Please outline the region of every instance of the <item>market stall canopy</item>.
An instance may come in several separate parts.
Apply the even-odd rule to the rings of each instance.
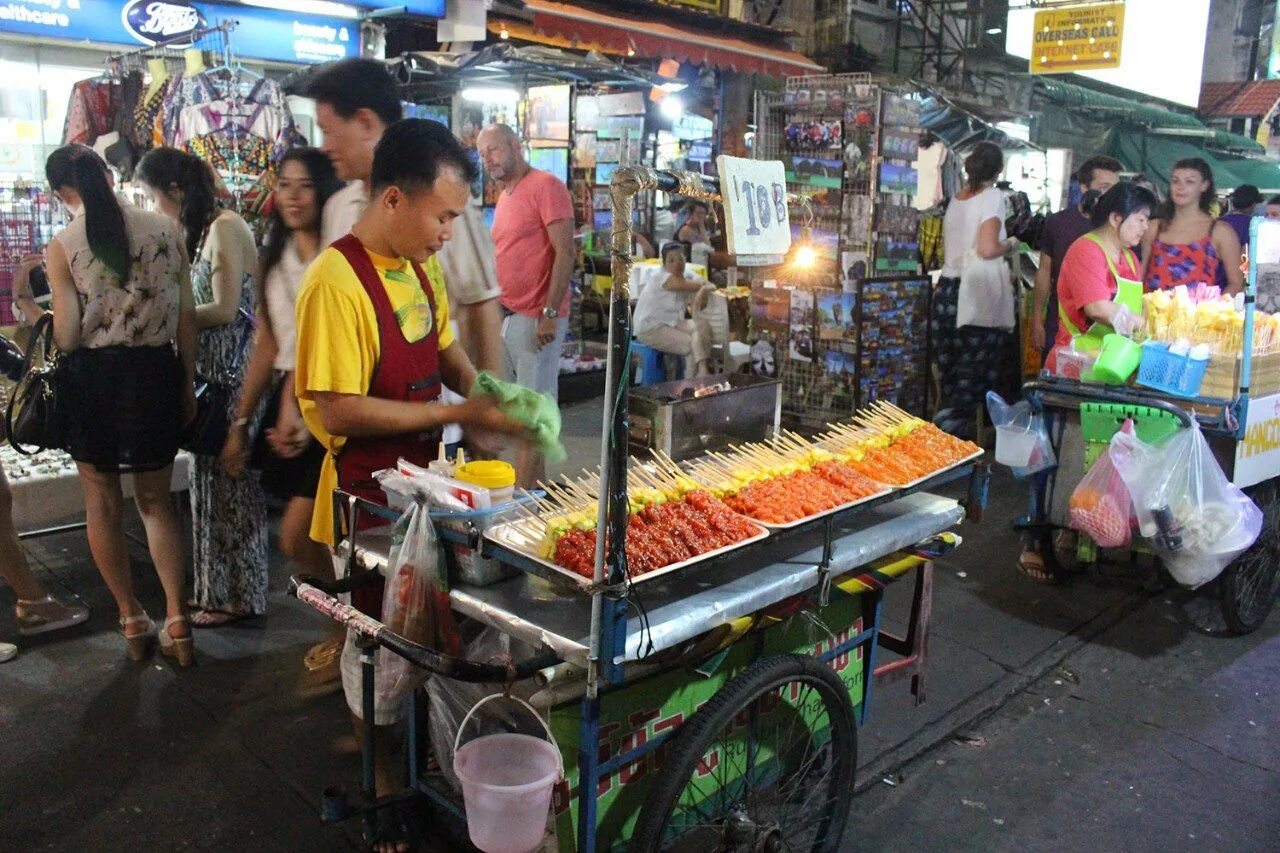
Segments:
[[[667,58],[741,72],[778,77],[820,74],[826,70],[801,54],[782,46],[771,46],[726,34],[711,33],[693,26],[682,26],[672,22],[658,21],[620,11],[604,12],[550,0],[525,0],[525,8],[534,14],[532,23],[510,20],[491,19],[489,25],[491,32],[507,31],[509,37],[582,50],[594,50],[603,53],[661,59]]]
[[[1099,153],[1117,157],[1128,168],[1167,185],[1172,165],[1182,158],[1201,157],[1212,166],[1219,189],[1227,190],[1248,182],[1272,193],[1280,188],[1280,162],[1262,158],[1263,146],[1250,138],[1210,127],[1193,115],[1146,104],[1054,79],[1040,78],[1033,82],[1032,110],[1036,115],[1033,137],[1042,146],[1072,148],[1078,161]]]
[[[1031,150],[1042,151],[1042,147],[1025,140],[1013,137],[1001,130],[992,122],[956,104],[943,96],[931,93],[925,93],[920,115],[920,124],[923,129],[931,131],[952,149],[958,152],[967,152],[980,142],[992,142],[1005,151]]]

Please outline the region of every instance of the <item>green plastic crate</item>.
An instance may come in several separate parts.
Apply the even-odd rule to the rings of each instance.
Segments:
[[[1179,419],[1171,413],[1139,405],[1100,403],[1087,403],[1080,406],[1081,429],[1085,447],[1085,469],[1088,470],[1107,448],[1111,439],[1127,419],[1133,418],[1138,439],[1148,444],[1156,443],[1173,434],[1182,426]]]

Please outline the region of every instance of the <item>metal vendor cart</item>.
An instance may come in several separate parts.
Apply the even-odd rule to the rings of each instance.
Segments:
[[[917,483],[824,515],[639,585],[628,581],[623,545],[628,521],[627,372],[631,335],[628,292],[631,203],[636,192],[654,188],[714,200],[716,183],[698,175],[624,166],[613,177],[613,259],[607,384],[594,583],[546,588],[559,578],[543,564],[481,535],[438,531],[522,571],[487,587],[453,583],[448,596],[456,614],[502,632],[533,650],[522,662],[480,662],[451,658],[409,642],[332,596],[377,575],[360,571],[335,584],[295,577],[296,597],[354,629],[361,637],[366,719],[372,719],[375,648],[382,646],[439,675],[466,682],[527,683],[531,704],[546,716],[563,757],[564,777],[552,799],[554,847],[564,851],[717,849],[834,851],[839,848],[854,789],[858,725],[867,716],[872,684],[909,676],[917,702],[923,701],[932,559],[960,544],[950,529],[985,507],[989,467],[973,458]],[[457,796],[426,757],[424,700],[418,694],[410,699],[408,796],[427,797],[442,822],[466,820]],[[880,630],[884,586],[913,569],[918,569],[908,634],[896,638]],[[377,567],[388,559],[387,539],[361,533],[347,535],[344,554],[363,569]],[[366,727],[364,786],[370,801],[357,810],[333,809],[331,819],[363,814],[370,832],[373,812],[401,800],[372,801],[372,727]],[[358,531],[362,512],[394,519],[395,513],[342,494],[335,501],[342,530]],[[929,490],[967,480],[965,500],[937,496]],[[899,656],[878,666],[879,648]]]
[[[1272,370],[1251,393],[1251,382],[1259,379],[1253,353],[1255,309],[1260,262],[1251,263],[1246,285],[1243,350],[1230,395],[1181,397],[1138,386],[1106,386],[1047,376],[1024,385],[1024,395],[1034,411],[1052,414],[1051,440],[1059,465],[1046,475],[1030,478],[1029,512],[1016,525],[1031,532],[1055,577],[1063,578],[1067,573],[1054,554],[1053,536],[1065,527],[1062,508],[1081,471],[1095,460],[1126,418],[1134,418],[1139,437],[1150,443],[1191,424],[1193,417],[1201,427],[1217,461],[1233,483],[1243,489],[1263,512],[1263,530],[1253,546],[1229,565],[1206,590],[1217,593],[1228,633],[1239,635],[1255,631],[1269,615],[1280,589],[1280,442],[1271,437],[1280,426],[1280,383]],[[1258,259],[1259,228],[1280,230],[1280,225],[1255,216],[1250,229],[1250,258]],[[1097,564],[1097,547],[1081,533],[1076,557],[1088,568]],[[1083,447],[1063,446],[1068,424],[1082,424]]]

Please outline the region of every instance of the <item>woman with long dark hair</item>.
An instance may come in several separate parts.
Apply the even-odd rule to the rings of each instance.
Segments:
[[[247,350],[252,337],[257,252],[252,231],[239,214],[219,206],[211,167],[193,155],[171,148],[156,148],[143,157],[136,173],[161,212],[180,223],[192,259],[191,274],[199,336],[196,371],[203,380],[228,384],[237,390],[243,381]],[[198,610],[191,621],[207,628],[266,613],[268,578],[268,546],[265,498],[257,475],[233,477],[222,468],[216,455],[195,455],[193,468],[192,495],[195,588],[192,605]],[[236,394],[230,395],[226,414],[231,430],[252,427],[251,421],[236,420]]]
[[[1214,217],[1213,208],[1216,201],[1216,188],[1211,168],[1202,158],[1188,158],[1175,163],[1171,171],[1169,200],[1150,225],[1141,245],[1147,290],[1154,290],[1201,283],[1222,285],[1227,293],[1234,294],[1243,291],[1243,276],[1239,261],[1242,256],[1240,241],[1231,225]]]
[[[156,627],[134,595],[122,518],[121,473],[134,474],[136,502],[146,529],[149,549],[166,595],[166,618],[159,634],[160,650],[188,666],[195,655],[185,606],[181,535],[168,491],[182,425],[195,413],[192,379],[195,367],[196,329],[188,262],[180,232],[164,217],[121,203],[113,192],[106,163],[90,148],[71,144],[52,152],[45,167],[52,191],[66,198],[74,197],[83,208],[67,228],[50,242],[45,256],[53,300],[55,344],[64,353],[68,451],[76,462],[85,493],[87,529],[93,558],[119,606],[121,630],[132,658],[139,661],[148,654]]]
[[[321,213],[327,200],[343,187],[328,156],[316,148],[292,149],[281,162],[273,200],[273,211],[257,280],[260,289],[257,298],[260,320],[233,424],[247,423],[265,396],[268,400],[261,430],[255,445],[246,426],[235,426],[230,432],[220,461],[230,475],[240,477],[251,463],[261,469],[264,489],[286,502],[280,530],[279,550],[308,574],[332,577],[332,564],[326,547],[310,538],[310,526],[325,449],[312,437],[303,421],[292,383],[296,364],[295,303],[306,268],[322,249],[320,242]],[[308,693],[314,694],[322,684],[340,685],[337,663],[342,641],[319,645],[308,656]]]
[[[979,142],[965,160],[966,184],[949,203],[944,219],[945,261],[933,300],[932,335],[941,381],[941,399],[933,421],[950,433],[971,438],[976,426],[975,417],[987,391],[995,386],[1002,368],[1012,356],[1013,305],[1002,314],[993,307],[1002,298],[1012,299],[1012,284],[1008,274],[1003,280],[1007,294],[987,289],[965,291],[960,285],[966,266],[1004,258],[1018,249],[1019,240],[1005,236],[1005,195],[994,186],[1004,167],[1002,151],[992,143]]]

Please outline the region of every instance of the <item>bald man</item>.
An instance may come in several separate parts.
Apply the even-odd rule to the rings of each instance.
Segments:
[[[491,231],[496,249],[500,300],[504,310],[503,341],[508,375],[521,385],[558,399],[559,359],[568,327],[569,284],[575,261],[573,202],[566,185],[553,175],[531,167],[525,159],[516,133],[505,125],[489,125],[479,135],[477,145],[486,173],[502,186]],[[543,459],[533,450],[521,450],[515,463],[520,486],[531,487],[546,474]]]

